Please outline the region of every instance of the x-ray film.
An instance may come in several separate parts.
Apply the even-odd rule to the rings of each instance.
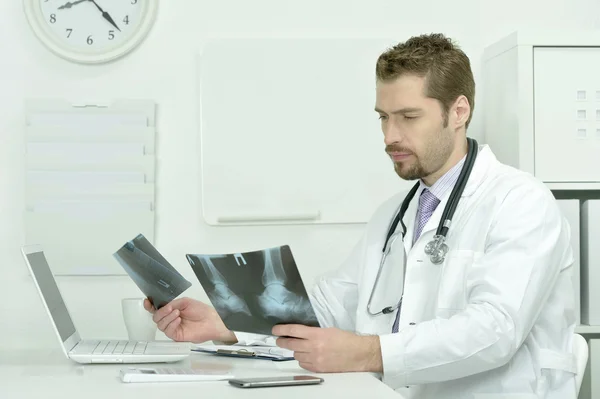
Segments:
[[[182,276],[176,270],[156,249],[141,233],[135,238],[128,242],[116,252],[113,255],[140,289],[157,309],[167,304],[178,296],[191,286],[191,283]]]
[[[186,255],[188,261],[214,307],[228,329],[235,331],[271,335],[273,326],[280,324],[300,324],[319,327],[318,321],[309,299],[289,246],[282,246],[256,251],[243,253],[211,255],[191,254]]]

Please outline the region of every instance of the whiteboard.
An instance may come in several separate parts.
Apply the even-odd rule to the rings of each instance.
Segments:
[[[378,115],[375,111],[375,66],[378,55],[396,43],[386,39],[255,38],[243,39],[228,38],[209,41],[199,57],[201,177],[203,218],[209,225],[242,224],[365,223],[379,204],[400,190],[409,188],[411,184],[402,180],[395,174],[392,163],[386,153]]]

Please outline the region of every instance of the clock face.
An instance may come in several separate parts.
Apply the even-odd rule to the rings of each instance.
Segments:
[[[149,29],[154,17],[157,0],[25,0],[25,10],[31,24],[39,38],[52,50],[65,58],[82,62],[101,62],[116,58],[130,50],[138,44]]]

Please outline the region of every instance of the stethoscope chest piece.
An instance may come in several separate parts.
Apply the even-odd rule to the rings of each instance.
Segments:
[[[428,242],[425,248],[425,254],[430,256],[430,260],[432,263],[437,265],[443,263],[446,255],[448,252],[449,248],[445,241],[445,237],[442,235],[435,235],[432,241]]]

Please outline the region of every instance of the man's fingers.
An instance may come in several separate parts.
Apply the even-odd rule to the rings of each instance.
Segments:
[[[164,332],[166,336],[172,339],[174,339],[176,330],[179,326],[181,324],[182,318],[178,317],[168,324],[163,332]]]
[[[143,302],[144,307],[148,312],[153,313],[155,312],[155,310],[153,306],[150,301],[146,298],[145,298]]]
[[[176,309],[161,319],[157,324],[159,330],[164,331],[171,322],[178,318],[180,314],[179,310]]]
[[[181,310],[186,307],[186,302],[185,302],[187,298],[180,298],[170,302],[164,306],[154,312],[153,320],[158,324],[163,318],[169,314],[174,310]]]
[[[274,326],[272,330],[272,334],[276,336],[288,337],[301,338],[308,339],[314,336],[321,329],[316,327],[310,327],[302,325],[294,324],[288,324],[286,325],[278,325]]]
[[[294,351],[295,352],[310,352],[311,344],[308,340],[303,339],[289,338],[277,338],[276,345],[282,348]]]
[[[300,363],[309,364],[313,363],[311,361],[310,354],[301,352],[294,352],[294,358]]]
[[[168,304],[161,308],[154,311],[153,318],[154,322],[158,324],[162,319],[173,311],[173,308]]]

